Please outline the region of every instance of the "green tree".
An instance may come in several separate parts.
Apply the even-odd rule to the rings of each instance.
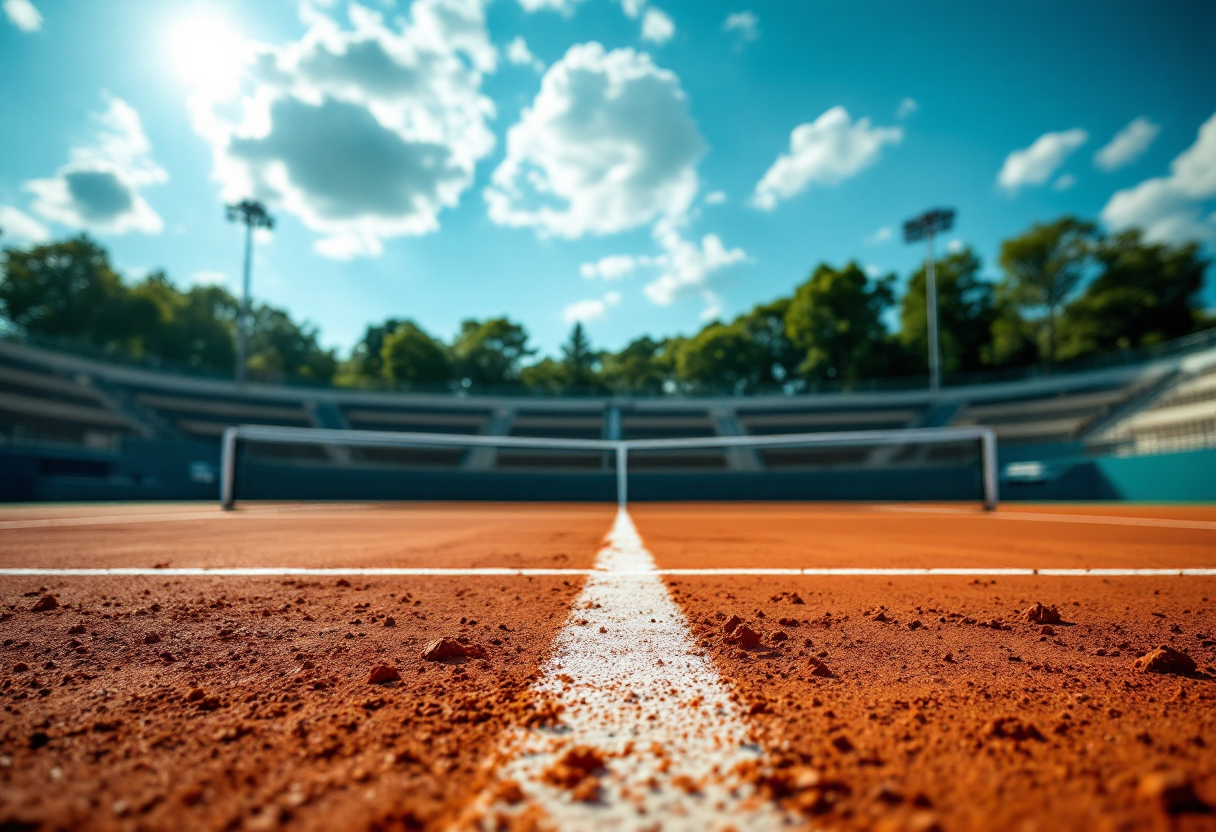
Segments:
[[[344,381],[354,385],[360,380],[379,379],[389,377],[386,373],[382,354],[385,338],[397,329],[403,321],[395,318],[389,318],[381,324],[371,324],[366,327],[363,337],[356,343],[349,357],[343,364],[340,371]]]
[[[594,390],[602,387],[598,371],[600,367],[600,355],[592,349],[589,339],[581,322],[576,322],[568,339],[562,346],[562,364],[565,368],[568,386],[582,390]]]
[[[322,382],[329,382],[335,373],[337,362],[332,350],[322,350],[317,341],[318,331],[310,324],[299,325],[284,311],[267,305],[254,307],[249,321],[250,347],[246,365],[251,375],[265,381],[278,381],[289,378],[307,379]]]
[[[3,278],[0,282],[0,309],[11,322],[33,334],[77,339],[99,346],[122,349],[128,346],[146,315],[137,322],[126,316],[127,291],[120,277],[112,268],[106,250],[85,235],[69,240],[36,245],[24,251],[10,247],[3,252]]]
[[[460,331],[452,347],[453,363],[457,378],[470,380],[473,384],[497,386],[519,383],[521,366],[524,360],[537,352],[527,346],[528,334],[522,326],[502,317],[480,322],[473,320],[466,320],[462,322]]]
[[[1003,242],[1000,261],[1005,274],[1004,288],[1009,299],[1025,313],[1042,316],[1046,332],[1044,353],[1049,367],[1057,360],[1057,325],[1060,311],[1083,279],[1091,262],[1096,228],[1092,223],[1066,216],[1050,224],[1037,223],[1022,235]]]
[[[683,339],[659,341],[644,336],[631,342],[618,352],[605,354],[602,359],[602,376],[608,388],[619,393],[641,393],[655,395],[663,392],[665,385],[674,378],[675,344],[682,343]]]
[[[758,362],[752,383],[767,387],[779,386],[795,375],[802,356],[786,334],[786,318],[791,302],[787,297],[769,303],[758,305],[750,312],[736,319],[736,323],[742,327],[756,347],[752,355]]]
[[[975,371],[981,368],[991,354],[992,328],[996,318],[994,286],[980,276],[981,261],[969,247],[939,260],[935,268],[938,314],[938,327],[942,371],[946,373]],[[899,341],[907,349],[909,363],[921,373],[928,372],[928,325],[926,287],[927,280],[926,271],[923,266],[912,275],[901,303]]]
[[[1198,243],[1176,246],[1146,243],[1138,230],[1128,230],[1099,241],[1093,252],[1100,272],[1078,297],[1065,308],[1060,323],[1060,357],[1065,359],[1095,353],[1152,344],[1186,335],[1197,329],[1200,323],[1201,293],[1208,261],[1201,256]]]
[[[800,375],[809,380],[878,378],[888,373],[896,359],[897,350],[880,318],[893,301],[893,275],[871,281],[856,263],[852,262],[840,270],[822,263],[806,282],[797,288],[785,314],[786,336],[802,358],[797,368]]]
[[[140,319],[142,355],[162,359],[177,365],[213,371],[228,371],[234,359],[234,331],[237,302],[226,290],[218,286],[196,286],[184,293],[174,286],[163,272],[155,272],[130,289],[131,320]]]
[[[743,324],[737,321],[731,324],[711,323],[681,345],[676,357],[676,375],[681,382],[709,392],[731,388],[752,387],[757,384],[763,361],[763,351]]]
[[[547,357],[535,363],[522,368],[520,374],[520,379],[523,385],[532,390],[545,392],[556,395],[561,393],[569,387],[569,375],[567,366],[562,362],[550,357]]]
[[[438,383],[450,378],[450,365],[444,346],[410,320],[398,322],[396,327],[382,339],[380,362],[382,375],[392,381],[411,383]]]

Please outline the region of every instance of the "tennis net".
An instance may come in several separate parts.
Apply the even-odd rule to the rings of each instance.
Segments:
[[[239,495],[243,499],[571,500],[614,500],[623,506],[631,500],[978,500],[991,510],[998,502],[996,445],[993,430],[981,426],[737,436],[621,440],[342,430],[245,425],[226,428],[222,438],[221,503],[231,509]]]

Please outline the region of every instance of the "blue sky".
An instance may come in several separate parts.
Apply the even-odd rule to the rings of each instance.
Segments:
[[[195,0],[1,0],[0,28],[0,225],[9,244],[86,230],[101,239],[127,274],[164,267],[177,282],[222,281],[235,289],[242,257],[239,230],[224,221],[222,202],[252,194],[268,202],[279,226],[258,248],[254,295],[319,325],[324,343],[347,350],[369,321],[406,316],[448,339],[463,318],[505,314],[525,324],[539,347],[553,352],[579,318],[598,346],[618,348],[634,337],[692,332],[714,314],[726,318],[790,291],[817,263],[849,261],[906,276],[923,252],[900,240],[901,221],[931,206],[956,207],[958,226],[943,242],[971,243],[992,271],[1000,239],[1068,212],[1175,242],[1197,239],[1216,252],[1216,5],[1209,2],[924,2],[745,0],[369,0],[364,3]],[[1205,299],[1216,305],[1212,278]]]

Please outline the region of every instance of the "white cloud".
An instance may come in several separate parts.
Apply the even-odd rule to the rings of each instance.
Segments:
[[[575,302],[565,307],[563,315],[567,323],[573,323],[578,322],[585,323],[596,320],[601,320],[606,317],[608,309],[619,304],[622,295],[617,291],[609,291],[600,298],[587,299]]]
[[[1216,244],[1216,215],[1204,216],[1206,202],[1216,198],[1216,115],[1212,115],[1200,128],[1196,141],[1172,161],[1169,175],[1148,179],[1131,188],[1115,192],[1100,215],[1107,225],[1116,230],[1132,227],[1141,228],[1149,240],[1178,243],[1195,240]]]
[[[560,12],[563,17],[568,17],[574,13],[574,7],[585,0],[519,0],[519,4],[525,12],[553,11]]]
[[[658,45],[664,44],[674,36],[675,26],[671,18],[661,10],[652,7],[645,10],[642,22],[642,38]]]
[[[871,244],[876,244],[885,242],[891,239],[894,230],[889,226],[880,227],[880,228],[865,238],[865,242]]]
[[[870,265],[865,266],[864,272],[871,278],[878,278],[882,273],[882,269],[876,265],[870,264]]]
[[[163,221],[139,192],[145,187],[166,182],[169,176],[151,159],[151,146],[144,132],[138,113],[123,100],[107,96],[108,106],[106,110],[93,116],[97,126],[91,141],[71,149],[68,162],[50,178],[27,181],[23,187],[36,197],[31,209],[44,219],[71,227],[111,234],[123,234],[133,231],[155,235],[163,229]]]
[[[496,139],[486,123],[494,114],[494,105],[481,91],[483,75],[496,70],[498,53],[488,38],[481,0],[414,0],[406,17],[387,27],[381,15],[352,2],[348,30],[313,6],[306,9],[307,32],[298,40],[280,46],[251,44],[245,89],[224,93],[199,88],[191,102],[196,130],[213,145],[214,177],[221,183],[223,199],[259,198],[296,217],[322,237],[313,247],[324,256],[342,259],[380,254],[385,238],[436,232],[441,211],[455,206],[472,182],[476,164],[492,150]]]
[[[43,19],[40,13],[30,0],[4,0],[2,8],[9,21],[23,32],[28,33],[36,32],[41,30]]]
[[[543,72],[545,68],[544,64],[532,53],[523,37],[516,36],[507,47],[505,53],[508,62],[515,65],[529,66],[538,72]]]
[[[963,251],[965,247],[965,245],[962,240],[955,238],[950,241],[947,245],[948,252],[953,253],[957,253]]]
[[[1063,174],[1056,179],[1052,186],[1054,190],[1059,191],[1067,190],[1074,186],[1077,181],[1077,177],[1071,174]]]
[[[652,265],[653,261],[649,256],[619,255],[609,255],[595,262],[582,264],[579,271],[583,278],[588,279],[618,280],[633,274],[638,268]]]
[[[519,0],[520,5],[527,13],[532,13],[543,10],[550,10],[557,11],[565,16],[569,16],[573,11],[574,7],[584,0]]]
[[[47,241],[50,237],[49,231],[44,225],[34,218],[11,206],[0,205],[0,231],[4,232],[0,240],[0,245],[15,243],[37,244]]]
[[[740,43],[747,43],[756,41],[760,36],[758,17],[749,10],[729,14],[722,27],[724,31],[737,33]]]
[[[1154,141],[1160,130],[1158,125],[1143,117],[1139,117],[1133,120],[1115,135],[1108,144],[1096,152],[1094,159],[1095,166],[1108,172],[1127,166],[1140,157]]]
[[[647,0],[619,0],[623,11],[626,16],[631,19],[636,19],[642,12],[646,5]]]
[[[837,106],[828,110],[812,123],[799,125],[791,133],[789,154],[780,155],[756,186],[751,201],[752,206],[771,211],[780,200],[791,198],[813,184],[836,184],[849,178],[879,160],[883,144],[896,144],[904,138],[902,128],[872,127],[868,117],[852,121],[845,107]]]
[[[707,304],[701,317],[708,320],[720,313],[720,304],[712,286],[715,276],[730,267],[746,261],[748,256],[742,248],[728,249],[717,234],[705,234],[699,242],[686,240],[680,232],[680,221],[662,220],[655,224],[652,234],[662,253],[654,256],[642,255],[611,255],[593,263],[584,263],[579,271],[585,279],[618,280],[629,276],[641,269],[652,270],[656,277],[642,289],[644,293],[655,305],[666,306],[691,297],[701,297]]]
[[[705,204],[716,205],[725,203],[727,198],[725,193],[719,190],[708,193],[704,198]]]
[[[222,285],[228,282],[227,276],[221,272],[205,270],[194,273],[191,277],[190,281],[192,284],[204,286],[215,285]]]
[[[1089,135],[1082,129],[1073,129],[1067,131],[1043,134],[1030,147],[1011,152],[1006,159],[998,176],[999,185],[1011,193],[1025,186],[1045,184],[1053,176],[1070,154],[1087,141]]]
[[[901,119],[907,118],[919,110],[919,103],[910,97],[906,97],[901,100],[896,112],[896,116]]]
[[[700,294],[712,305],[716,301],[707,295],[710,281],[715,274],[747,259],[746,252],[740,248],[727,249],[716,234],[704,235],[699,244],[684,239],[673,223],[663,222],[655,226],[654,237],[664,252],[653,260],[662,271],[657,279],[644,287],[644,292],[653,303],[664,306],[689,296]]]
[[[683,217],[699,190],[696,165],[707,148],[689,112],[688,102],[676,74],[656,66],[648,55],[629,49],[606,50],[597,42],[575,45],[545,73],[539,94],[507,134],[507,152],[485,193],[490,218],[499,225],[535,228],[540,235],[574,238],[587,234],[610,234],[645,225],[661,217]]]

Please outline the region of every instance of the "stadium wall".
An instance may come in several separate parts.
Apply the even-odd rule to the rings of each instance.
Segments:
[[[130,438],[117,453],[83,451],[79,449],[0,448],[0,502],[190,500],[218,500],[218,451],[213,445]],[[374,468],[287,464],[249,460],[243,467],[238,484],[238,499],[260,499],[614,501],[615,481],[612,472],[390,471]],[[691,500],[979,500],[978,468],[939,466],[929,469],[874,468],[808,471],[634,472],[630,477],[630,499],[636,501]],[[1001,499],[1013,501],[1086,501],[1109,500],[1177,502],[1216,501],[1216,449],[1135,457],[1052,456],[1042,447],[1043,475],[1030,480],[1001,476]],[[1002,454],[1002,471],[1010,460]]]

